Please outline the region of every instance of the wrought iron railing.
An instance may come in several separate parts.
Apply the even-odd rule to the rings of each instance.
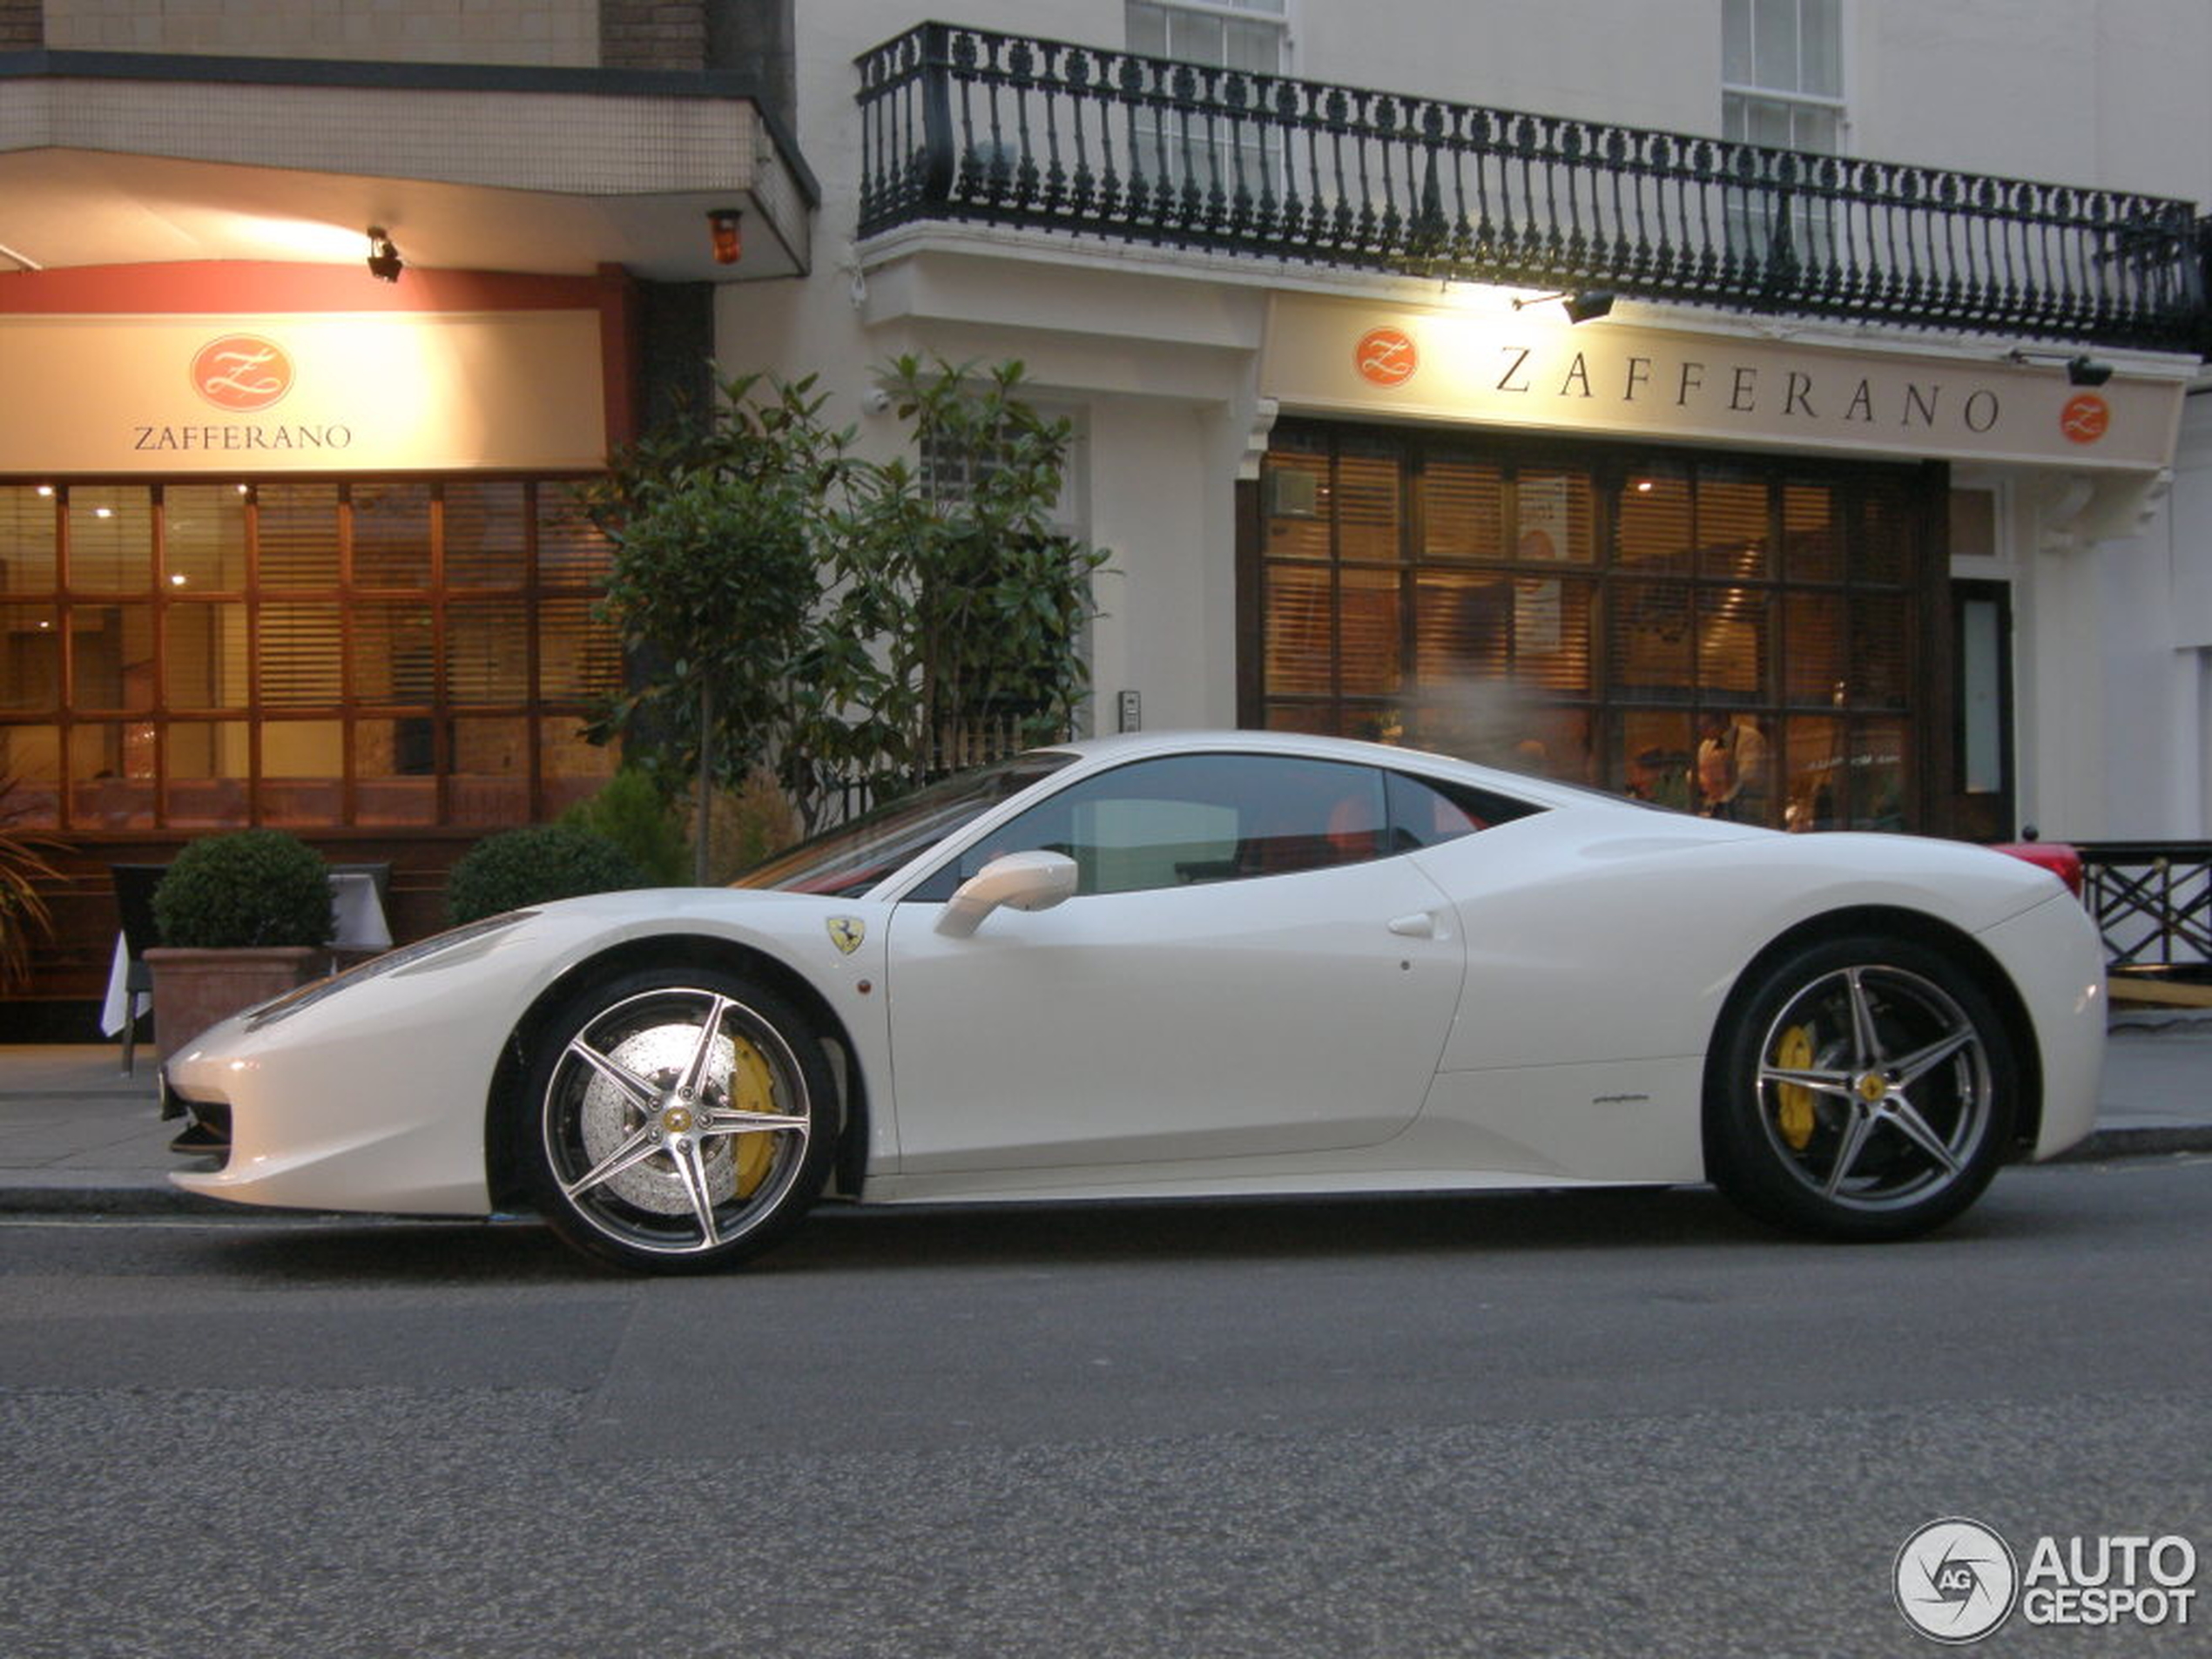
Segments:
[[[1601,288],[1645,299],[2113,345],[2194,350],[2202,336],[2205,286],[2192,206],[2176,200],[1784,150],[1253,73],[929,23],[859,57],[864,149],[860,229],[864,237],[916,220],[979,221],[1304,261],[1549,288]]]
[[[2084,901],[2104,939],[2108,968],[2116,972],[2203,971],[2212,968],[2212,843],[2132,841],[2082,844],[2076,846],[2083,863]]]

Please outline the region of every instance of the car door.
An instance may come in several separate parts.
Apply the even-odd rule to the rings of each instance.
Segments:
[[[1465,961],[1452,910],[1442,892],[1405,857],[1386,856],[1383,773],[1370,767],[1293,756],[1185,754],[1146,759],[1076,780],[949,863],[894,909],[886,967],[900,1170],[907,1174],[1261,1157],[1371,1145],[1404,1128],[1420,1111],[1456,1007]],[[997,910],[967,938],[938,931],[944,898],[992,856],[1034,847],[1065,852],[1079,867],[1077,895],[1046,911]]]

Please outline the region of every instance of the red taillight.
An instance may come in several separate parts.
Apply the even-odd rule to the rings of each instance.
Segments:
[[[1993,845],[1992,850],[2014,856],[2057,875],[2077,898],[2083,889],[2083,865],[2077,849],[2068,844],[2026,841]]]

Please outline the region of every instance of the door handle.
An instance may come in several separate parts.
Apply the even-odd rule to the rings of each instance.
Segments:
[[[1437,935],[1434,916],[1426,911],[1398,917],[1387,923],[1388,931],[1396,935],[1412,938],[1432,939]]]

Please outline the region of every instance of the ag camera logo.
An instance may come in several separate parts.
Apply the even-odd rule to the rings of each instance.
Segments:
[[[2019,1588],[2019,1568],[2009,1545],[1993,1529],[1970,1518],[1951,1517],[1928,1523],[1912,1534],[1899,1550],[1893,1568],[1893,1593],[1901,1615],[1920,1634],[1948,1645],[1976,1642],[1999,1628],[2013,1612]]]
[[[2119,1534],[2038,1538],[2024,1571],[2008,1543],[1993,1528],[1966,1517],[1950,1517],[1922,1526],[1901,1547],[1893,1567],[1893,1593],[1899,1612],[1913,1629],[1932,1640],[1953,1646],[1977,1642],[1999,1629],[2016,1611],[2032,1626],[2108,1627],[2130,1622],[2146,1628],[2189,1622],[2198,1560],[2193,1542],[2177,1535]]]

